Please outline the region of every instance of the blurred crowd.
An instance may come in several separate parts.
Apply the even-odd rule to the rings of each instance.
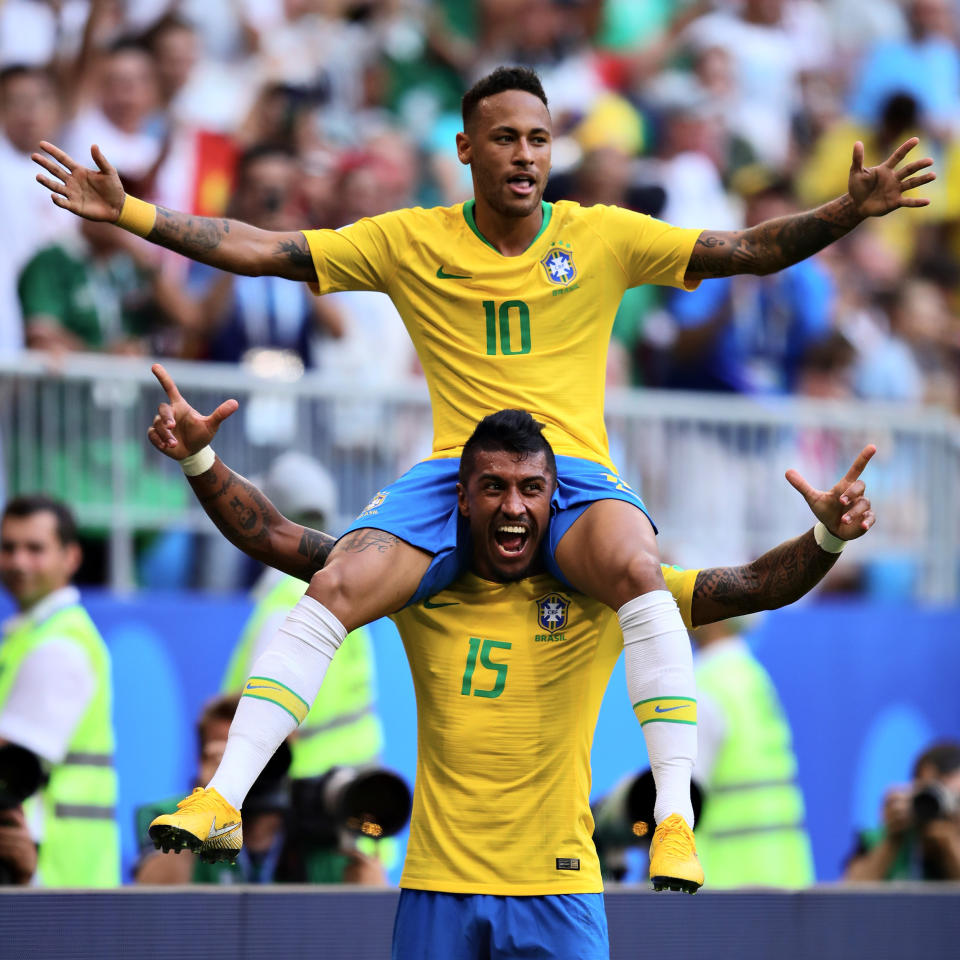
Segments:
[[[0,208],[7,245],[0,271],[0,354],[33,348],[134,353],[235,362],[257,349],[284,350],[295,363],[377,383],[416,374],[415,357],[393,307],[379,294],[345,293],[317,299],[304,287],[269,278],[239,278],[196,265],[111,227],[79,221],[52,206],[28,156],[44,138],[90,166],[89,145],[97,142],[134,195],[201,215],[230,215],[266,228],[335,227],[400,206],[456,203],[471,195],[470,172],[455,159],[460,94],[470,83],[499,63],[524,63],[540,71],[554,117],[554,170],[546,198],[620,204],[686,227],[732,229],[824,202],[844,192],[854,141],[863,141],[868,165],[880,162],[910,135],[921,138],[915,156],[933,156],[939,179],[925,191],[930,207],[865,224],[819,256],[773,276],[708,281],[692,294],[640,287],[627,293],[617,318],[609,364],[610,383],[731,392],[868,398],[960,406],[960,177],[960,5],[954,0],[210,0],[50,0],[8,0],[0,9]]]

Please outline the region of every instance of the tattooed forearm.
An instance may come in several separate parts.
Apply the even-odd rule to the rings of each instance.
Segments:
[[[303,565],[304,572],[308,574],[304,579],[309,580],[311,576],[323,567],[336,541],[333,536],[305,527],[298,546],[298,553],[307,559]]]
[[[209,253],[219,247],[224,237],[230,233],[230,220],[190,216],[158,206],[155,224],[147,239],[157,244],[192,258],[206,261]]]
[[[257,488],[222,464],[217,464],[214,468],[197,477],[190,478],[191,485],[205,511],[224,536],[238,548],[260,559],[269,545],[272,521],[281,516]]]
[[[812,530],[802,536],[786,542],[769,551],[752,563],[737,567],[708,568],[699,572],[694,589],[692,605],[692,620],[696,626],[731,617],[742,616],[764,610],[775,609],[794,602],[812,589],[832,567],[839,555],[826,552],[817,545]]]
[[[764,222],[746,230],[725,232],[705,231],[700,234],[690,258],[686,274],[688,280],[744,274],[764,275],[781,270],[814,254],[849,232],[863,219],[855,212],[853,200],[847,195],[813,210]]]

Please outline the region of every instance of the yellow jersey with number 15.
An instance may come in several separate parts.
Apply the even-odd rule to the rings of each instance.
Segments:
[[[623,644],[616,613],[593,599],[568,589],[546,574],[511,583],[491,583],[468,573],[436,596],[391,615],[400,632],[413,676],[417,704],[418,756],[410,834],[400,887],[439,892],[514,896],[601,892],[600,864],[592,840],[590,750],[602,699]],[[696,571],[663,566],[664,577],[688,626]],[[636,763],[633,757],[623,755],[624,770]]]
[[[450,208],[404,209],[365,219],[340,229],[305,231],[316,271],[320,293],[359,289],[381,291],[391,296],[416,347],[429,387],[433,409],[434,457],[456,457],[480,418],[504,408],[524,409],[547,425],[546,435],[556,454],[580,457],[610,465],[603,410],[606,359],[613,321],[624,290],[645,283],[684,287],[684,274],[699,231],[677,228],[638,213],[607,205],[583,207],[573,202],[543,203],[543,227],[524,254],[504,257],[481,236],[473,217],[473,200]]]

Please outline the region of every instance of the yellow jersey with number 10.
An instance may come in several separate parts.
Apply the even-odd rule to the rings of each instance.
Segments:
[[[494,249],[476,229],[471,201],[448,208],[404,209],[365,219],[340,229],[305,231],[315,266],[320,293],[360,289],[382,291],[391,296],[415,345],[430,389],[434,427],[433,457],[455,457],[481,417],[505,408],[525,409],[547,425],[546,434],[556,454],[580,457],[610,465],[603,410],[606,359],[613,321],[624,290],[645,283],[684,287],[684,274],[699,231],[677,228],[632,211],[605,205],[582,207],[573,202],[544,203],[542,230],[523,254],[507,258]]]
[[[508,895],[535,895],[601,892],[600,864],[592,840],[590,753],[595,725],[610,675],[624,645],[615,611],[542,575],[511,583],[491,583],[468,573],[436,596],[394,614],[412,671],[417,702],[418,756],[410,834],[400,887],[450,893]],[[688,626],[697,571],[663,566],[664,577]],[[622,756],[625,771],[635,764],[634,757]]]

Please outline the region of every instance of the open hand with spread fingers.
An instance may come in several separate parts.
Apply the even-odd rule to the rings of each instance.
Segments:
[[[123,206],[125,192],[117,171],[107,160],[96,144],[91,147],[91,155],[98,169],[85,168],[76,163],[70,155],[53,144],[42,140],[39,145],[44,152],[33,153],[30,158],[52,176],[37,173],[36,180],[51,191],[52,200],[56,205],[88,220],[116,222]]]
[[[828,491],[815,490],[794,468],[786,472],[786,479],[804,498],[817,519],[822,522],[830,533],[842,540],[853,540],[863,535],[876,521],[869,499],[864,496],[865,484],[859,477],[876,451],[876,447],[870,443],[863,449],[843,478]]]
[[[240,406],[235,399],[226,400],[207,416],[202,415],[183,398],[172,378],[161,364],[157,363],[150,368],[165,391],[169,402],[161,403],[150,427],[147,432],[148,439],[155,448],[170,458],[180,461],[209,445],[223,421],[233,414]]]
[[[883,163],[867,168],[863,167],[864,149],[862,142],[858,141],[854,144],[852,161],[848,182],[848,190],[858,214],[863,217],[882,216],[901,207],[919,207],[929,205],[930,199],[904,196],[906,192],[933,181],[937,176],[932,170],[921,175],[920,171],[933,165],[933,161],[930,157],[899,165],[919,142],[918,138],[912,137],[899,146]]]

